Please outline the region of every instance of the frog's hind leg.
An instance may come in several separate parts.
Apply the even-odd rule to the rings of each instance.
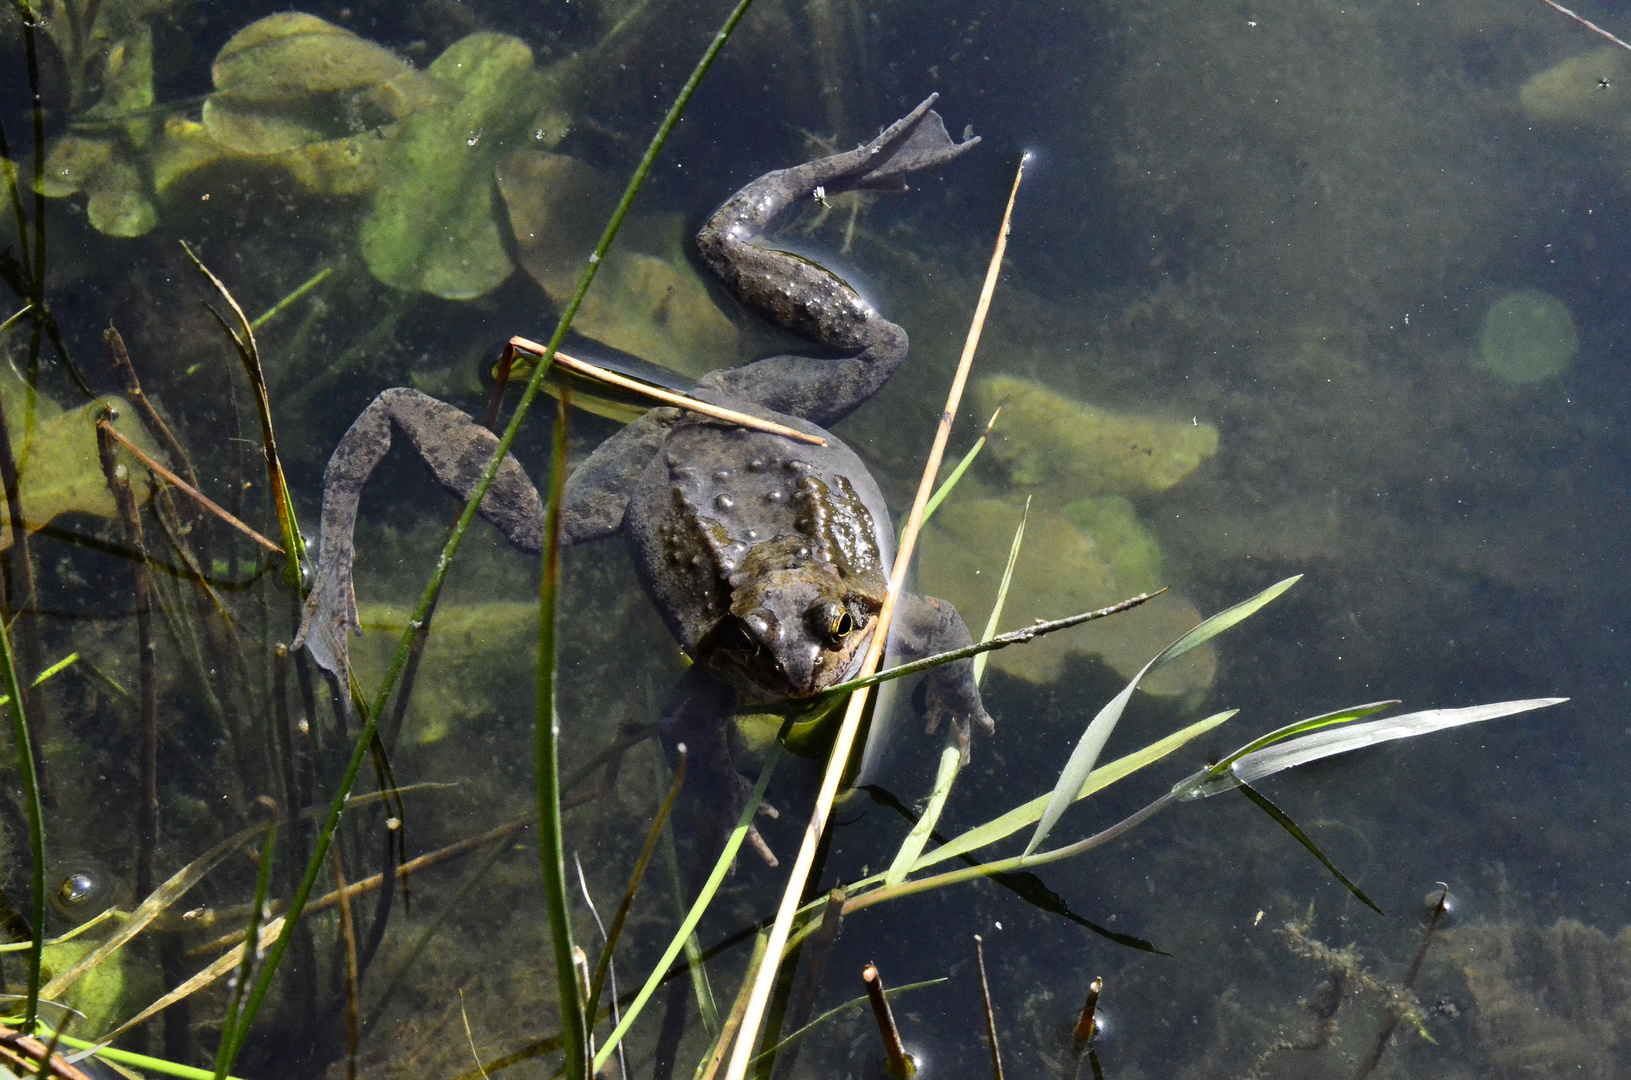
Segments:
[[[680,746],[685,748],[685,788],[699,800],[723,837],[732,831],[752,795],[754,785],[735,768],[731,746],[735,691],[709,674],[701,664],[690,667],[663,708],[659,726],[659,739],[670,764],[677,766]],[[746,837],[763,860],[773,868],[779,862],[756,828],[751,826]],[[761,803],[758,812],[774,818],[778,814],[768,803]]]
[[[458,409],[413,389],[394,388],[383,391],[355,420],[334,451],[325,470],[318,567],[295,646],[307,648],[318,665],[344,684],[348,667],[348,633],[359,632],[352,579],[355,522],[361,490],[392,445],[392,428],[402,432],[442,485],[465,500],[472,495],[498,442],[498,437]],[[542,505],[538,493],[514,457],[507,453],[479,509],[483,517],[502,530],[514,546],[531,553],[540,550],[542,531]]]
[[[784,355],[710,375],[700,384],[827,427],[876,393],[907,355],[906,332],[874,311],[847,283],[822,266],[795,255],[751,243],[788,210],[812,198],[854,190],[888,192],[906,190],[905,176],[949,162],[979,142],[979,138],[953,143],[939,115],[931,110],[934,95],[861,148],[763,175],[736,193],[717,211],[697,236],[702,259],[738,299],[762,312],[779,325],[845,355],[838,361]]]

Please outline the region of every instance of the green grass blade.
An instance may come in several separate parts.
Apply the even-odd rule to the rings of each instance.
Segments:
[[[1198,721],[1141,749],[1094,770],[1080,788],[1074,799],[1080,800],[1169,755],[1192,740],[1212,730],[1236,715],[1236,710],[1228,710]],[[992,844],[1017,832],[1040,819],[1048,797],[1040,796],[994,819],[964,833],[919,859],[912,867],[912,873]]]
[[[596,1053],[593,1065],[597,1072],[609,1060],[616,1047],[638,1016],[693,932],[731,867],[752,823],[782,749],[778,743],[772,747],[762,767],[758,781],[740,817],[703,888],[651,974],[624,1014],[622,1020]]]
[[[1181,636],[1154,658],[1096,715],[1079,740],[1061,773],[1042,816],[1024,852],[1028,856],[1037,849],[1074,799],[1073,795],[1086,779],[1143,677],[1150,672],[1174,660],[1249,617],[1300,580],[1300,575],[1285,579],[1247,600],[1212,616]]]
[[[223,1025],[222,1037],[218,1047],[213,1080],[225,1080],[227,1069],[226,1054],[235,1041],[235,1035],[242,1020],[242,1008],[244,995],[250,983],[257,950],[246,945],[236,983],[233,989]],[[245,938],[246,943],[258,941],[261,920],[266,910],[266,904],[274,858],[278,826],[274,803],[273,814],[266,831]]]
[[[1222,776],[1240,758],[1296,735],[1361,719],[1399,704],[1399,699],[1390,699],[1336,711],[1305,719],[1272,731],[1252,741],[1229,755],[1206,770],[1206,775],[1214,778]]]
[[[961,751],[954,743],[943,748],[935,784],[928,806],[910,831],[885,874],[884,883],[892,886],[904,880],[919,857],[943,809],[961,765]]]
[[[1004,572],[992,611],[980,640],[988,641],[995,637],[1011,584],[1013,573],[1023,541],[1031,502],[1028,495],[1021,520],[1014,535]],[[990,654],[981,652],[973,661],[973,676],[977,685],[981,682]]]
[[[565,1070],[568,1080],[582,1080],[588,1075],[589,1033],[574,964],[572,931],[567,899],[560,801],[559,754],[559,726],[556,695],[557,647],[557,605],[561,568],[561,495],[565,485],[567,460],[568,392],[563,388],[558,403],[552,442],[540,589],[535,732],[535,757],[540,860],[553,949],[565,1041]]]
[[[976,442],[927,501],[921,520],[921,524],[926,524],[943,500],[950,495],[967,470],[972,464],[986,445],[998,416],[1001,411],[1000,406],[988,422],[984,431]]]
[[[1249,785],[1242,783],[1237,787],[1241,792],[1306,849],[1355,897],[1378,914],[1385,917],[1386,913],[1355,883],[1339,870],[1315,843],[1283,810],[1265,796]]]
[[[13,734],[28,817],[31,860],[31,921],[33,933],[29,951],[25,1013],[23,1033],[31,1033],[37,1020],[41,981],[41,968],[46,919],[45,850],[42,807],[31,737],[24,709],[8,628],[0,622],[0,676],[3,680],[13,724]]]
[[[76,1050],[92,1050],[92,1056],[120,1064],[130,1065],[147,1071],[188,1080],[214,1080],[214,1075],[211,1071],[133,1052],[109,1047],[46,1029],[47,1033],[65,1045]],[[228,1076],[225,1080],[237,1080]]]
[[[1241,783],[1253,783],[1287,769],[1365,747],[1551,706],[1569,700],[1565,698],[1536,698],[1454,709],[1434,709],[1322,730],[1270,746],[1237,759],[1223,775],[1214,776],[1210,770],[1179,785],[1174,792],[1186,798],[1208,797]]]

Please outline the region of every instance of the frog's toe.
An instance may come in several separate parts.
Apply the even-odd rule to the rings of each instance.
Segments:
[[[750,827],[747,834],[748,841],[770,869],[779,867],[779,861],[756,827]]]

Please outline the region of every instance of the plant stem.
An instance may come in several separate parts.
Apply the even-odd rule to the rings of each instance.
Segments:
[[[46,919],[45,850],[42,808],[32,746],[8,628],[0,622],[0,675],[7,695],[13,723],[13,734],[28,813],[32,871],[32,896],[31,919],[33,933],[29,952],[25,1015],[22,1029],[25,1034],[32,1032],[37,1018],[40,990],[42,954]]]
[[[564,386],[558,399],[553,433],[540,587],[535,738],[535,757],[540,859],[551,933],[565,1043],[566,1077],[570,1080],[583,1080],[588,1076],[589,1036],[574,966],[572,931],[567,899],[560,800],[559,757],[559,722],[556,709],[557,607],[561,565],[561,498],[566,478],[569,393]]]

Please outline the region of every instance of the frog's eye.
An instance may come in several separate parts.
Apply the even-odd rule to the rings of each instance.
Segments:
[[[744,625],[738,623],[732,627],[727,636],[727,640],[732,648],[744,653],[751,654],[757,651],[758,643]]]
[[[849,611],[842,605],[832,600],[826,600],[813,605],[807,614],[812,632],[824,637],[832,644],[836,644],[855,630],[855,620]]]

